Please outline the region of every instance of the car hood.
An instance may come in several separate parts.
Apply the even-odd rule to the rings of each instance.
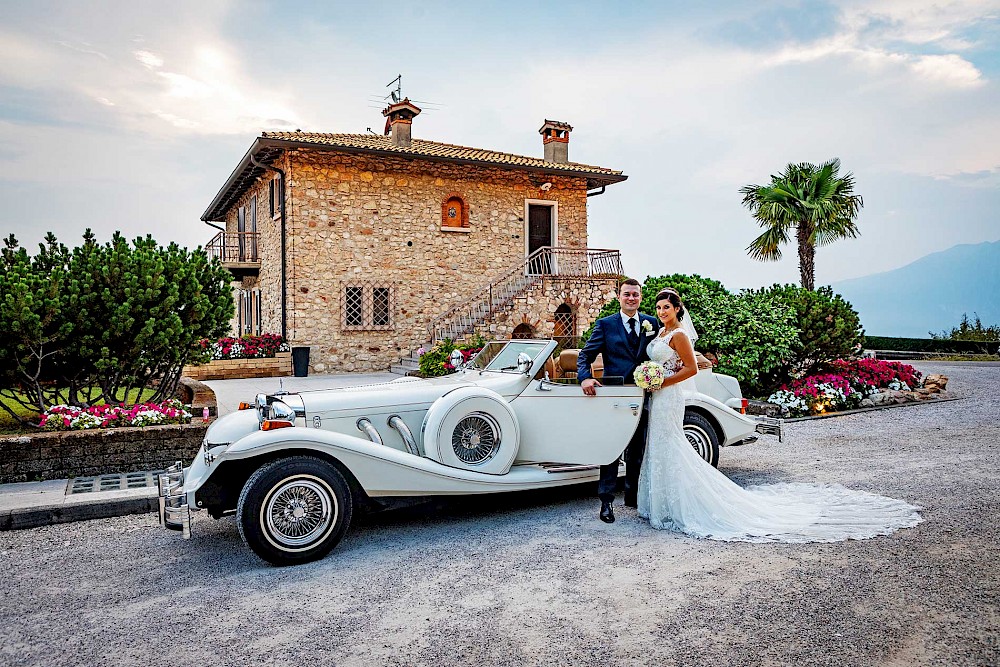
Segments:
[[[346,387],[334,389],[306,391],[291,395],[299,398],[306,416],[344,412],[377,412],[380,408],[415,409],[428,406],[440,397],[456,388],[473,385],[489,388],[510,400],[519,395],[528,381],[525,375],[496,372],[463,371],[439,378],[423,379],[407,377],[384,383]]]

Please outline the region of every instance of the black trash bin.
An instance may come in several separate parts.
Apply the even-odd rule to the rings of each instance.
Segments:
[[[310,347],[292,347],[291,351],[292,355],[293,373],[294,377],[304,377],[308,376],[308,372]]]

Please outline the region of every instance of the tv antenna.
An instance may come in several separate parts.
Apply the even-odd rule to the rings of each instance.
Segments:
[[[396,86],[395,90],[390,91],[389,96],[387,97],[391,97],[393,103],[397,103],[403,99],[401,91],[401,73],[395,79],[386,84],[386,87],[392,86],[394,83]]]
[[[387,95],[381,96],[371,96],[368,100],[368,107],[382,109],[382,104],[387,100],[391,100],[390,104],[395,104],[404,100],[401,88],[401,81],[402,75],[400,74],[384,86],[388,88],[394,86]],[[423,111],[430,111],[439,110],[442,105],[435,102],[416,100],[410,100],[411,102],[421,105]]]

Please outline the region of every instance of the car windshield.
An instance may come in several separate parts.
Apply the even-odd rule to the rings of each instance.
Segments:
[[[543,341],[496,341],[488,343],[469,364],[468,368],[476,370],[489,370],[496,371],[517,372],[517,358],[520,353],[525,353],[531,358],[532,362],[544,351],[547,343]]]

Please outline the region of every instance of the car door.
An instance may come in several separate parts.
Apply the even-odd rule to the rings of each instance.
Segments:
[[[521,435],[516,462],[551,462],[586,465],[598,465],[610,463],[623,451],[638,426],[643,399],[643,391],[634,386],[602,386],[597,389],[597,396],[585,397],[579,384],[564,384],[535,380],[511,403],[519,422]]]

